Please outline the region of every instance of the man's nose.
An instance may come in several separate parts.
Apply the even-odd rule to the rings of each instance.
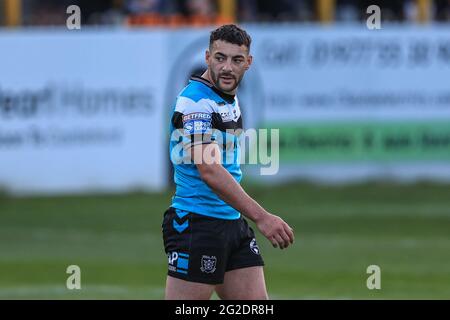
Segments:
[[[231,72],[232,71],[231,60],[227,59],[224,64],[222,68],[222,72],[223,71]]]

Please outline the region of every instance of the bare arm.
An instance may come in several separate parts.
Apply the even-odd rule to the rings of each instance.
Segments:
[[[294,242],[294,236],[293,229],[279,217],[268,212],[258,204],[255,200],[250,197],[228,171],[221,165],[221,152],[217,144],[209,144],[207,145],[200,145],[194,146],[192,154],[202,179],[220,198],[254,222],[262,234],[272,243],[274,247],[286,248]],[[203,161],[195,161],[200,158]]]

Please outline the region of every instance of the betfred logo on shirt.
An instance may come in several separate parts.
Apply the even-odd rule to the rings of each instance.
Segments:
[[[198,112],[199,113],[192,113],[185,115],[182,117],[183,121],[183,126],[186,131],[187,134],[201,134],[207,132],[210,128],[211,130],[211,114]]]
[[[207,113],[192,113],[183,116],[183,126],[186,131],[185,133],[190,134],[202,134],[206,132],[210,129],[211,129],[211,115]]]
[[[183,119],[183,123],[184,123],[190,120],[211,120],[211,114],[198,112],[199,113],[191,113],[183,116],[182,121]]]

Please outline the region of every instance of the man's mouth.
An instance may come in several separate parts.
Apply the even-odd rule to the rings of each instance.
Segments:
[[[226,83],[232,83],[230,82],[234,81],[234,77],[232,76],[220,76],[221,79]]]

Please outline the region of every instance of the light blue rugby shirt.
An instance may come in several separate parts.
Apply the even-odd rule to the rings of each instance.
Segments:
[[[173,159],[181,160],[180,141],[193,145],[195,144],[218,143],[222,150],[222,165],[234,178],[239,184],[242,174],[240,167],[240,153],[239,134],[231,134],[226,130],[242,130],[242,118],[237,97],[225,94],[216,89],[209,81],[203,78],[194,76],[190,79],[189,83],[178,96],[174,107],[171,119],[170,131],[171,135],[170,148],[171,157],[174,168],[174,181],[176,185],[176,192],[172,199],[172,207],[177,209],[211,217],[230,220],[240,218],[240,213],[218,197],[202,179],[196,165],[192,163],[183,163]],[[181,137],[175,139],[173,134],[176,129]],[[231,149],[227,148],[223,143],[227,144]],[[202,140],[196,139],[203,136]]]

